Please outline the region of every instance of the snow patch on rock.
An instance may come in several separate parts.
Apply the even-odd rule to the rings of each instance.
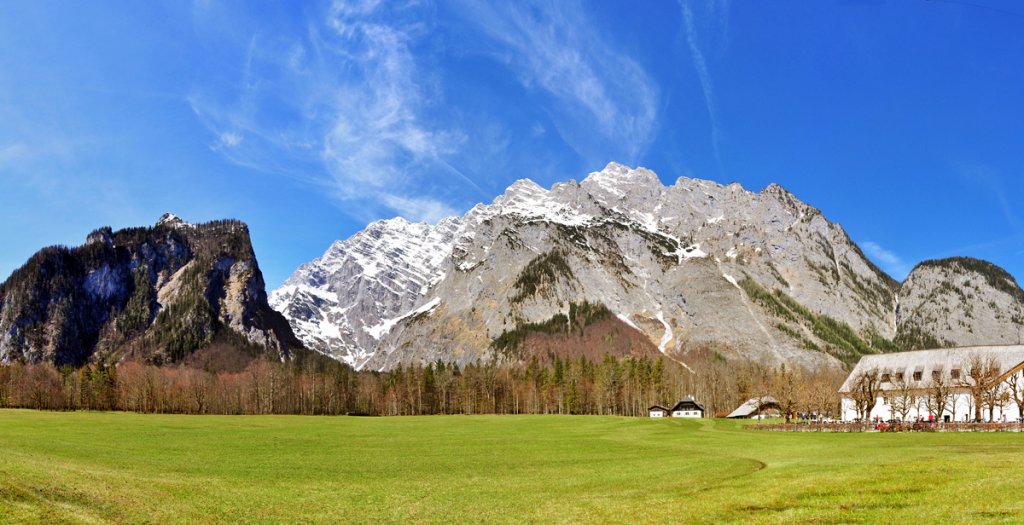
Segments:
[[[673,331],[669,323],[665,320],[663,312],[659,310],[656,315],[659,322],[663,325],[665,330],[659,343],[659,351],[664,354],[667,347],[673,337]]]
[[[441,298],[435,298],[416,309],[395,318],[382,321],[380,324],[364,329],[368,334],[375,339],[379,339],[388,332],[401,321],[410,317],[430,312],[440,304]]]

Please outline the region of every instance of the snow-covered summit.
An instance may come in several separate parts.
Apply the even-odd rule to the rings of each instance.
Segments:
[[[162,215],[155,224],[154,227],[167,226],[176,228],[186,226],[192,226],[191,224],[186,222],[174,213],[167,212]]]
[[[585,184],[591,184],[606,187],[637,186],[663,186],[657,175],[653,172],[643,167],[632,168],[615,162],[610,162],[603,170],[590,173],[583,182]]]
[[[299,267],[282,286],[270,294],[270,305],[289,318],[298,336],[310,347],[357,367],[369,357],[366,348],[372,347],[378,335],[372,327],[380,325],[382,321],[398,317],[414,307],[427,290],[444,276],[443,264],[450,255],[454,237],[461,229],[462,219],[457,217],[444,218],[435,225],[411,222],[400,217],[372,222],[367,228],[344,240],[334,242],[321,257]]]
[[[481,357],[490,341],[519,322],[543,322],[573,300],[600,302],[639,327],[667,354],[688,338],[704,338],[756,345],[775,357],[794,354],[803,342],[778,343],[787,333],[773,333],[773,321],[749,310],[757,306],[738,297],[739,283],[749,277],[769,289],[778,284],[819,311],[881,333],[888,325],[884,312],[869,304],[867,314],[850,315],[860,299],[855,292],[842,291],[835,300],[830,276],[838,272],[857,275],[858,282],[874,286],[878,280],[838,226],[804,212],[805,205],[776,185],[756,194],[737,184],[724,185],[700,179],[681,178],[668,187],[650,170],[611,163],[578,183],[570,180],[545,188],[527,177],[516,181],[489,203],[478,204],[461,217],[448,218],[432,225],[397,218],[374,222],[347,240],[335,242],[320,258],[301,267],[272,297],[272,305],[291,319],[298,335],[311,347],[357,366],[385,368],[407,359],[455,359],[465,363]],[[576,280],[529,301],[517,299],[516,277],[534,258],[557,251],[567,257]],[[746,321],[723,325],[716,310],[725,308]]]
[[[515,216],[527,221],[536,220],[571,225],[584,225],[591,217],[580,210],[573,202],[561,199],[559,194],[544,188],[529,179],[520,179],[513,184],[490,204],[477,206],[466,215],[477,223],[491,219],[499,215]]]
[[[681,261],[706,255],[697,245],[692,246],[668,232],[669,227],[658,221],[666,214],[660,213],[666,188],[652,171],[611,162],[601,171],[592,173],[582,182],[559,182],[548,190],[527,177],[517,180],[489,204],[478,204],[462,217],[444,218],[435,225],[411,222],[401,217],[375,221],[350,238],[334,242],[322,256],[302,266],[270,297],[271,305],[289,317],[298,335],[311,347],[359,367],[370,356],[379,339],[387,335],[388,320],[400,318],[426,301],[428,292],[452,270],[466,272],[488,259],[488,245],[503,233],[491,224],[515,225],[546,224],[579,229],[613,223],[646,231],[663,239],[664,255]]]

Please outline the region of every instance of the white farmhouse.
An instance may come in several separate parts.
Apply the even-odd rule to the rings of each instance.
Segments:
[[[688,396],[677,403],[671,410],[671,417],[678,418],[701,418],[704,414],[704,407],[690,396]]]
[[[670,410],[666,408],[659,405],[654,405],[649,408],[649,417],[655,418],[670,417]]]
[[[961,421],[1014,421],[1021,417],[1024,401],[1024,345],[1009,346],[984,346],[914,351],[863,356],[840,389],[842,396],[842,420]]]

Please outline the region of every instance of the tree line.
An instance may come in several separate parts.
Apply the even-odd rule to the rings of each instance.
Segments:
[[[0,407],[60,410],[112,410],[154,413],[216,414],[395,415],[456,414],[580,414],[644,416],[652,404],[670,405],[690,394],[705,406],[707,416],[722,416],[746,400],[770,395],[777,399],[786,416],[799,413],[836,414],[839,403],[837,389],[845,374],[838,371],[815,371],[768,367],[754,362],[716,358],[704,359],[688,367],[666,358],[628,357],[619,359],[609,356],[600,360],[551,358],[515,364],[476,363],[462,367],[444,362],[400,367],[384,372],[357,371],[344,365],[314,359],[299,365],[259,359],[237,372],[214,372],[179,366],[158,366],[129,361],[114,365],[65,366],[16,364],[0,366]]]

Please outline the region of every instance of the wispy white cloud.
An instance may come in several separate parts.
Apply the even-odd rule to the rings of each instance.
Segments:
[[[934,254],[929,257],[934,259],[958,256],[964,256],[983,257],[984,252],[990,252],[997,249],[1003,253],[1020,246],[1024,240],[1024,234],[1019,233],[1011,235],[958,246],[941,251]]]
[[[997,171],[984,165],[960,163],[958,167],[962,178],[970,185],[988,192],[995,201],[1007,223],[1014,231],[1019,233],[1024,232],[1024,226],[1009,198],[1003,182],[1004,177]]]
[[[460,178],[465,178],[444,161],[445,157],[455,153],[466,137],[457,129],[432,127],[425,123],[419,112],[430,102],[421,85],[430,77],[417,62],[410,48],[417,28],[405,28],[382,24],[366,18],[376,8],[376,1],[360,4],[336,4],[331,21],[332,26],[349,47],[347,52],[351,62],[361,73],[362,82],[341,90],[335,106],[336,115],[324,142],[322,154],[342,193],[358,194],[369,188],[382,192],[385,203],[405,203],[423,200],[422,196],[412,200],[391,190],[407,185],[408,173],[424,165],[440,168]],[[436,208],[416,206],[404,211],[412,211]],[[463,183],[473,184],[467,177]]]
[[[411,197],[392,194],[383,194],[382,197],[386,205],[391,208],[397,210],[402,210],[405,217],[416,217],[429,222],[435,222],[440,219],[463,213],[436,199],[428,197]]]
[[[29,149],[24,143],[13,143],[5,146],[0,146],[0,167],[10,164],[19,160],[25,158],[29,155]]]
[[[514,71],[524,86],[547,94],[552,98],[551,115],[560,135],[583,157],[590,158],[624,155],[626,162],[636,162],[648,148],[657,127],[658,87],[637,62],[611,45],[614,39],[598,30],[595,24],[584,15],[585,7],[572,0],[544,2],[462,2],[458,10],[468,22],[497,44],[494,54]]]
[[[898,279],[903,279],[909,274],[911,267],[901,257],[894,252],[881,246],[877,243],[872,241],[866,241],[860,244],[866,253],[882,267],[887,272],[892,276]]]
[[[235,147],[242,143],[243,138],[240,134],[233,132],[227,131],[229,132],[222,132],[219,137],[221,145],[227,147]]]
[[[217,37],[232,41],[236,50],[235,81],[225,83],[219,78],[197,86],[187,99],[199,120],[210,131],[210,148],[239,166],[285,176],[313,185],[337,200],[348,213],[366,220],[397,213],[414,220],[432,220],[494,195],[493,181],[487,174],[500,164],[513,132],[487,115],[460,113],[459,102],[445,99],[445,62],[451,49],[439,43],[435,17],[442,8],[427,0],[396,3],[366,0],[333,4],[307,17],[302,28],[275,31],[257,26],[248,32],[221,28],[247,25],[224,21],[233,14],[215,5],[196,4],[193,15],[199,31],[230,31]],[[611,43],[583,13],[583,6],[570,2],[460,4],[458,20],[470,27],[473,49],[488,48],[487,56],[497,57],[541,104],[542,121],[524,131],[530,138],[557,134],[589,164],[600,165],[612,159],[635,164],[650,145],[657,127],[658,88],[635,60],[613,48]]]
[[[722,130],[718,114],[714,83],[708,67],[706,58],[701,46],[694,15],[688,0],[678,0],[682,12],[687,46],[698,78],[700,83],[711,128],[711,140],[714,153],[720,172],[722,171],[721,142],[722,138]],[[707,3],[709,14],[708,19],[717,24],[719,34],[726,35],[728,20],[729,5],[727,1]]]
[[[430,30],[422,9],[416,3],[388,4],[388,13],[380,13],[382,3],[371,1],[337,2],[308,20],[305,35],[291,39],[255,34],[247,42],[238,87],[227,96],[200,87],[189,99],[193,109],[217,140],[210,146],[238,165],[288,175],[323,188],[342,203],[347,211],[363,220],[397,213],[410,219],[432,221],[455,212],[449,202],[480,191],[476,184],[449,161],[464,146],[466,134],[456,126],[424,116],[440,102],[437,75],[422,63],[425,58],[413,49]],[[449,184],[426,191],[427,179],[444,178]]]

